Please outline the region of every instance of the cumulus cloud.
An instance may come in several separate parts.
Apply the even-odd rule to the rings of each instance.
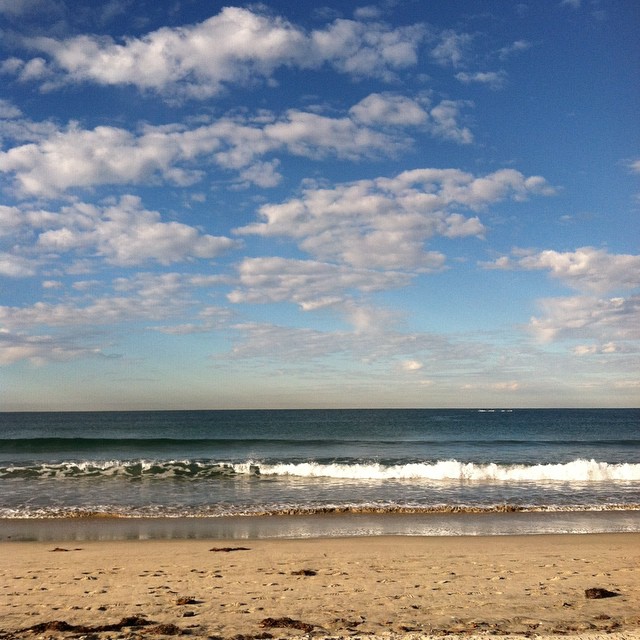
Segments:
[[[458,33],[452,30],[445,30],[440,34],[439,42],[431,51],[431,57],[439,64],[443,66],[450,66],[455,68],[461,66],[466,58],[471,43],[473,39],[471,35],[463,33]]]
[[[109,37],[84,35],[62,40],[50,38],[31,38],[28,42],[30,47],[49,56],[49,69],[59,75],[59,82],[92,82],[104,85],[131,85],[163,94],[202,99],[218,95],[227,86],[267,80],[280,68],[318,68],[326,64],[339,71],[359,77],[366,76],[392,78],[397,71],[415,64],[419,45],[426,33],[422,24],[393,28],[382,23],[340,19],[309,33],[281,17],[241,7],[225,7],[217,15],[197,24],[173,28],[164,27],[138,38],[127,37],[117,41]]]
[[[566,340],[594,340],[594,343],[578,345],[572,348],[574,355],[611,354],[625,350],[620,341],[637,340],[640,336],[640,298],[636,296],[596,297],[600,295],[637,289],[640,285],[640,255],[610,254],[606,250],[589,247],[583,247],[571,252],[560,252],[549,250],[537,252],[514,250],[513,256],[504,256],[484,266],[488,268],[501,269],[546,270],[554,278],[585,295],[541,299],[538,304],[543,315],[532,317],[527,329],[542,343]]]
[[[547,250],[535,253],[527,252],[517,252],[515,259],[504,256],[487,266],[491,268],[509,269],[514,268],[526,270],[547,270],[555,278],[577,290],[599,293],[635,288],[640,286],[640,255],[610,254],[606,250],[589,247],[582,247],[573,252],[560,252],[553,250]]]
[[[15,277],[15,278],[32,276],[36,273],[38,264],[35,260],[9,252],[0,251],[0,275],[7,277]]]
[[[419,371],[423,369],[424,365],[420,360],[403,360],[400,364],[402,371],[410,373],[414,373]]]
[[[543,178],[536,176],[528,178],[514,170],[501,170],[483,177],[477,177],[456,169],[418,169],[404,172],[392,178],[380,178],[340,184],[333,188],[306,188],[301,197],[279,204],[262,205],[259,210],[260,221],[238,229],[236,233],[291,237],[303,250],[322,260],[343,263],[359,268],[384,269],[438,270],[444,266],[444,255],[426,251],[424,245],[429,238],[437,235],[452,238],[473,236],[482,237],[485,229],[477,216],[466,217],[456,209],[480,210],[505,198],[520,200],[534,194],[552,194],[553,190]]]
[[[434,136],[462,143],[472,141],[472,133],[458,122],[463,104],[446,100],[432,107],[423,107],[417,100],[394,94],[372,94],[355,105],[342,117],[330,117],[317,113],[290,109],[280,116],[264,110],[258,118],[247,116],[222,117],[210,124],[190,129],[183,125],[145,126],[135,133],[116,127],[101,126],[87,130],[72,122],[63,130],[46,123],[39,125],[11,119],[11,127],[0,125],[0,132],[26,142],[0,152],[0,172],[13,177],[16,193],[21,196],[54,197],[68,190],[107,184],[136,184],[162,180],[181,186],[189,186],[199,181],[209,165],[238,173],[239,181],[265,187],[275,186],[280,180],[278,158],[264,159],[269,154],[284,153],[316,159],[332,156],[350,160],[387,156],[412,144],[405,132],[407,127],[421,127]]]
[[[503,88],[507,80],[507,73],[503,70],[495,72],[477,72],[473,73],[465,72],[460,72],[455,75],[456,79],[457,79],[464,84],[470,84],[474,83],[487,85],[490,89],[497,90]]]
[[[375,376],[375,366],[381,363],[385,384],[389,382],[389,362],[434,360],[451,370],[465,369],[472,361],[475,369],[480,359],[484,360],[491,351],[479,344],[453,343],[441,335],[426,333],[404,333],[396,330],[382,313],[383,320],[365,328],[354,324],[354,330],[323,331],[306,327],[302,328],[278,326],[273,324],[249,323],[234,325],[239,337],[230,354],[234,359],[251,358],[266,358],[283,366],[297,368],[300,362],[307,364],[309,360],[335,355],[346,355],[356,368],[359,364],[366,368],[368,376]],[[373,318],[380,315],[380,310],[362,308]],[[341,367],[339,380],[345,380],[345,372]],[[418,368],[412,371],[419,377]]]
[[[157,321],[182,316],[186,309],[198,305],[192,296],[192,291],[201,288],[208,288],[220,284],[221,276],[170,272],[157,274],[151,273],[139,273],[132,276],[116,278],[109,287],[99,282],[93,282],[96,293],[88,295],[82,286],[77,287],[79,294],[75,297],[68,295],[63,302],[53,303],[39,301],[29,306],[0,306],[0,321],[4,327],[14,330],[33,331],[44,327],[49,328],[97,327],[131,322],[136,320]]]
[[[68,361],[84,357],[94,357],[102,354],[98,348],[76,346],[63,339],[48,335],[33,336],[11,332],[5,329],[0,329],[0,366],[8,365],[25,360],[37,365],[43,365],[48,362]]]
[[[220,284],[224,280],[218,275],[170,273],[137,273],[130,277],[118,277],[109,284],[99,281],[78,281],[72,285],[73,292],[66,292],[62,302],[38,302],[22,306],[0,306],[0,366],[24,360],[39,364],[54,361],[64,361],[81,358],[102,356],[118,342],[119,326],[126,326],[128,334],[133,323],[138,323],[138,327],[170,333],[186,333],[183,321],[185,314],[197,319],[210,330],[214,327],[227,324],[231,315],[228,310],[202,305],[192,293],[198,289],[209,289]],[[108,335],[103,333],[103,327],[109,327]]]
[[[602,343],[613,342],[621,340],[640,340],[640,296],[633,296],[626,298],[618,297],[606,299],[600,299],[589,296],[575,296],[562,298],[552,298],[539,301],[539,305],[543,313],[543,317],[533,317],[529,324],[529,329],[539,341],[544,342],[566,339],[595,339]]]
[[[505,59],[514,54],[522,52],[528,50],[532,46],[531,43],[525,40],[517,40],[510,45],[503,47],[499,50],[499,56],[501,59]]]
[[[153,262],[165,265],[195,259],[212,259],[238,246],[238,241],[202,233],[194,227],[175,221],[163,222],[160,213],[144,209],[140,199],[135,196],[123,196],[119,201],[99,206],[79,202],[56,211],[21,209],[10,207],[0,208],[0,237],[4,229],[5,236],[35,238],[31,245],[22,241],[22,256],[16,248],[3,259],[0,253],[0,271],[15,277],[35,274],[36,259],[42,263],[55,262],[60,255],[69,254],[84,258],[103,258],[107,263],[123,266],[130,266]]]
[[[240,287],[227,295],[230,301],[236,303],[265,303],[286,301],[296,303],[304,310],[313,310],[343,303],[351,291],[370,292],[404,286],[409,282],[410,278],[407,274],[395,272],[385,272],[362,269],[356,269],[342,265],[272,257],[270,258],[247,258],[238,267],[238,278]]]
[[[8,100],[4,99],[0,99],[0,120],[9,119],[19,118],[22,114],[21,110]]]
[[[418,101],[405,96],[389,93],[372,93],[350,109],[350,113],[354,119],[367,125],[397,125],[404,126],[408,125],[415,126],[421,125],[427,122],[429,115],[424,106]]]
[[[40,9],[46,6],[45,0],[0,0],[0,15],[3,14],[10,16],[15,17]]]
[[[628,162],[628,165],[631,172],[640,174],[640,159],[635,159]]]
[[[575,355],[582,356],[602,354],[609,354],[619,352],[620,350],[619,346],[613,342],[609,342],[605,344],[599,344],[579,345],[574,348],[573,351]]]

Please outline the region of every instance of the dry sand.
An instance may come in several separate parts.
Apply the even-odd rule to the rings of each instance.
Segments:
[[[588,535],[460,537],[380,537],[337,539],[273,540],[167,540],[64,543],[0,542],[0,638],[156,638],[180,632],[203,638],[263,637],[403,635],[412,638],[449,635],[505,635],[640,638],[640,534],[596,534]],[[585,589],[600,587],[617,595],[598,599],[586,598]]]

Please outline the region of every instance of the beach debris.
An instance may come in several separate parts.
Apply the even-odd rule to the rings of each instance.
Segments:
[[[295,620],[289,617],[275,618],[269,618],[264,619],[260,622],[260,626],[264,628],[287,628],[298,629],[308,633],[314,630],[315,625],[303,622],[299,620]]]
[[[115,631],[120,631],[126,627],[141,627],[156,624],[140,616],[129,616],[121,619],[118,623],[94,626],[80,625],[73,625],[63,621],[57,620],[39,623],[21,631],[29,631],[35,633],[43,633],[49,631],[57,631],[62,632],[69,631],[77,633],[93,633]]]
[[[598,599],[614,597],[621,595],[616,592],[605,589],[606,588],[593,587],[585,590],[585,597],[588,599]]]
[[[216,552],[226,552],[241,551],[245,551],[250,550],[249,548],[245,547],[214,547],[209,550],[209,551]]]
[[[310,569],[299,569],[301,570],[296,570],[291,572],[291,575],[302,576],[313,576],[317,575],[317,571]]]
[[[360,620],[354,620],[346,618],[335,618],[333,621],[334,624],[342,625],[348,629],[351,628],[355,628],[360,625],[366,620],[364,617],[360,616]]]
[[[160,635],[180,635],[189,633],[176,625],[171,623],[164,623],[145,629],[145,633]]]
[[[176,605],[186,605],[201,604],[202,602],[203,601],[199,601],[194,598],[190,596],[181,596],[176,599]]]
[[[50,552],[69,552],[73,550],[74,551],[80,551],[83,549],[81,548],[77,548],[71,549],[59,547],[56,547],[52,549],[51,548]]]
[[[48,631],[67,631],[76,630],[76,625],[71,625],[65,621],[55,620],[37,624],[26,630],[36,633],[42,633]]]

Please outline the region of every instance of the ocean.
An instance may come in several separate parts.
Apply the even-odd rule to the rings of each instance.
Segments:
[[[526,409],[390,410],[289,410],[0,413],[0,538],[44,537],[57,530],[66,536],[183,537],[212,535],[216,537],[346,535],[393,533],[434,535],[611,531],[640,531],[640,409],[530,410]]]

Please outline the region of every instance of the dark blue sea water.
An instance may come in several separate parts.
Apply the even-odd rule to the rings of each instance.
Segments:
[[[348,410],[0,413],[0,519],[88,516],[92,515],[139,517],[218,516],[337,513],[474,514],[640,512],[640,410]]]

